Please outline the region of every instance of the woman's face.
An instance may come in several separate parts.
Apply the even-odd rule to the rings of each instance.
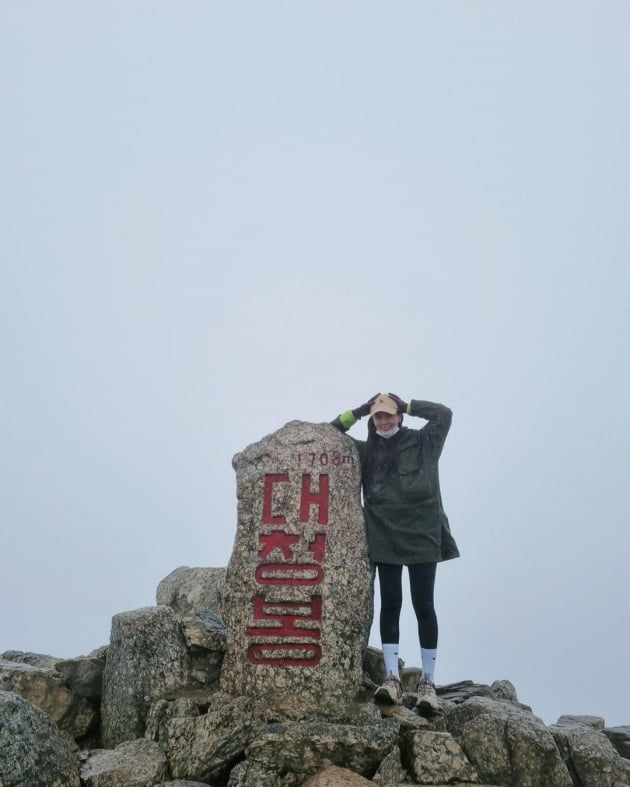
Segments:
[[[396,427],[401,422],[401,416],[397,414],[393,414],[382,412],[377,412],[372,416],[377,430],[383,433],[387,433]]]

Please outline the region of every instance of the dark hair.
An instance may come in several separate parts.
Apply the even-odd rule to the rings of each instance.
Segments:
[[[366,454],[363,472],[364,479],[371,480],[375,474],[384,475],[390,475],[398,471],[398,445],[402,432],[398,432],[390,438],[382,439],[376,434],[376,427],[371,416],[368,421],[368,433],[366,449]],[[400,417],[399,426],[402,426],[403,415],[399,413]],[[377,445],[382,449],[377,452]]]

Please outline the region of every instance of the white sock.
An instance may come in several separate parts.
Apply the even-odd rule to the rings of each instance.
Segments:
[[[429,678],[434,683],[435,668],[437,649],[429,649],[421,648],[422,675]]]
[[[398,663],[399,643],[394,644],[382,644],[382,648],[385,668],[386,675],[392,674],[399,679],[399,667]]]

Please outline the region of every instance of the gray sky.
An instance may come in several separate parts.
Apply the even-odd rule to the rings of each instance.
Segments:
[[[562,713],[601,714],[610,726],[630,723],[628,591],[629,296],[630,5],[626,2],[249,2],[25,2],[0,4],[1,317],[1,647],[73,657],[108,643],[112,615],[154,603],[157,583],[178,566],[227,566],[237,525],[233,455],[290,420],[327,421],[380,390],[447,403],[455,415],[441,463],[443,500],[463,557],[439,567],[437,589],[440,638],[436,682],[512,680],[522,701],[550,724]],[[400,653],[408,665],[420,665],[414,619],[406,596]]]

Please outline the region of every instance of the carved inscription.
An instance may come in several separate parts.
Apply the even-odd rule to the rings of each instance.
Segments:
[[[254,575],[255,583],[261,589],[253,596],[252,613],[253,624],[245,630],[248,638],[247,659],[253,665],[268,665],[280,667],[304,667],[317,665],[321,658],[321,648],[318,642],[321,638],[322,600],[320,589],[324,576],[324,562],[326,547],[326,527],[329,523],[329,475],[320,472],[315,487],[311,473],[302,473],[300,489],[299,524],[307,525],[311,519],[312,508],[316,511],[317,531],[307,544],[305,536],[286,531],[290,527],[293,532],[297,523],[288,522],[285,514],[278,510],[276,502],[281,496],[282,486],[290,481],[289,474],[269,474],[265,475],[261,531],[258,537],[258,563]],[[272,586],[279,588],[303,588],[307,595],[306,600],[268,600],[264,592]],[[302,458],[298,455],[298,467],[303,466]]]

